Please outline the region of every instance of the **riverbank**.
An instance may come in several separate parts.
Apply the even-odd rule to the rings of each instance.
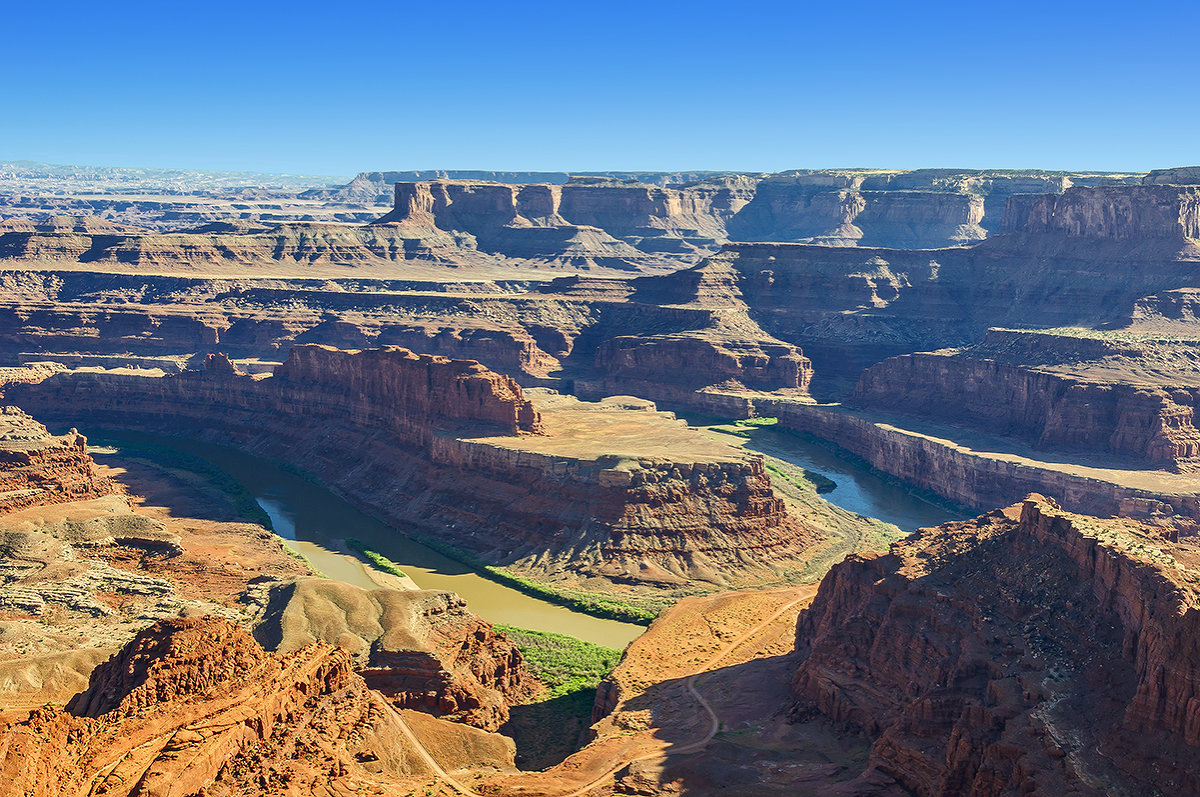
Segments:
[[[266,515],[275,532],[304,557],[317,572],[369,589],[380,588],[381,569],[374,577],[365,571],[365,561],[345,548],[345,540],[353,538],[395,563],[418,588],[456,592],[468,602],[468,608],[487,621],[538,631],[565,634],[596,644],[621,649],[645,630],[643,625],[596,617],[547,600],[543,600],[489,578],[472,567],[371,516],[327,488],[290,467],[225,446],[193,440],[140,433],[105,433],[103,443],[114,446],[131,445],[142,454],[157,446],[169,462],[193,458],[207,464],[206,473],[215,467],[249,496]]]

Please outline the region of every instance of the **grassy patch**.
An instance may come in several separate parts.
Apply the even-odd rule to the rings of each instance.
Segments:
[[[778,422],[777,417],[756,417],[738,420],[735,424],[739,426],[758,427],[775,426]]]
[[[584,689],[593,688],[620,662],[621,651],[587,642],[567,635],[537,631],[497,624],[494,628],[513,641],[524,657],[529,668],[548,688],[548,698],[553,699]]]
[[[790,472],[770,462],[766,462],[766,467],[770,472],[802,489],[808,489],[820,494],[830,492],[837,487],[836,482],[820,473],[795,465],[795,472]]]
[[[371,548],[361,541],[356,539],[347,539],[346,543],[348,547],[363,556],[378,570],[402,578],[407,577],[405,572],[394,562]]]
[[[751,437],[751,433],[744,429],[733,428],[726,426],[714,426],[709,427],[712,431],[724,434],[748,439]]]

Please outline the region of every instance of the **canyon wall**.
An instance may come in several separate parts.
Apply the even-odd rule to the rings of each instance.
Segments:
[[[949,170],[888,171],[854,169],[788,172],[771,175],[709,174],[690,180],[654,180],[654,176],[552,175],[531,185],[533,174],[507,179],[436,174],[426,178],[413,173],[381,173],[364,176],[346,188],[374,195],[388,176],[395,178],[395,210],[384,221],[434,223],[438,228],[474,235],[496,251],[508,251],[496,231],[530,226],[571,225],[590,226],[646,252],[688,254],[730,241],[802,242],[832,246],[869,246],[908,249],[940,248],[977,242],[999,227],[1007,198],[1019,194],[1061,193],[1072,185],[1119,184],[1135,178],[1129,175]]]
[[[1032,497],[1022,505],[967,521],[921,531],[884,554],[855,556],[834,567],[798,623],[794,714],[801,718],[815,712],[857,726],[874,739],[870,763],[918,794],[1137,793],[1191,794],[1200,788],[1195,752],[1198,745],[1200,601],[1179,550],[1129,520],[1104,521],[1063,512],[1049,502]]]
[[[993,330],[981,346],[947,352],[911,354],[892,358],[865,370],[852,397],[856,405],[959,424],[1027,442],[1039,448],[1109,454],[1124,460],[1165,467],[1177,471],[1195,471],[1200,464],[1200,435],[1195,426],[1195,408],[1200,398],[1200,385],[1182,373],[1173,380],[1165,373],[1156,384],[1130,370],[1133,383],[1121,381],[1120,374],[1087,368],[1081,348],[1102,349],[1091,355],[1100,362],[1119,353],[1136,358],[1146,344],[1123,344],[1034,333],[1015,333]],[[1067,373],[1054,370],[1054,351],[1031,354],[1027,365],[1004,343],[1007,338],[1049,339],[1042,348],[1059,349],[1058,358],[1071,351],[1074,361]],[[1167,343],[1179,357],[1189,346],[1184,342]]]
[[[988,233],[981,225],[984,215],[984,202],[981,196],[964,193],[937,193],[929,191],[864,191],[854,187],[858,180],[848,178],[841,189],[803,177],[793,178],[771,177],[760,183],[752,201],[729,223],[729,238],[738,241],[778,241],[809,243],[833,246],[876,246],[907,249],[936,248],[982,240]]]
[[[299,466],[343,495],[403,527],[412,527],[472,551],[491,563],[527,568],[540,576],[595,577],[629,583],[683,583],[691,577],[723,584],[729,577],[765,576],[772,560],[799,555],[820,536],[791,518],[774,493],[761,458],[710,442],[663,415],[557,398],[551,425],[510,380],[473,363],[416,355],[394,348],[358,353],[298,345],[274,376],[243,376],[223,358],[211,357],[207,369],[163,377],[82,372],[56,375],[35,385],[12,385],[7,396],[45,417],[86,418],[94,424],[165,431],[215,439]],[[650,454],[677,438],[668,456]]]
[[[1119,475],[1098,469],[1067,469],[1052,461],[1039,462],[1016,456],[974,451],[951,440],[900,428],[903,418],[884,416],[875,418],[836,406],[817,406],[770,399],[754,399],[753,412],[766,416],[776,416],[782,428],[830,441],[881,471],[917,488],[928,490],[956,504],[981,510],[1008,504],[1033,491],[1048,495],[1070,510],[1100,515],[1161,515],[1200,519],[1200,499],[1189,484],[1180,484],[1177,492],[1123,485],[1114,480]]]
[[[1165,185],[1147,185],[1072,189],[1060,195],[1034,195],[1014,197],[1009,203],[1000,229],[1001,233],[1045,234],[1125,240],[1200,238],[1200,189]]]
[[[811,363],[798,348],[784,343],[732,337],[721,339],[715,335],[696,334],[690,335],[625,336],[610,338],[602,343],[596,353],[595,366],[598,376],[584,385],[576,380],[576,389],[595,396],[628,394],[665,402],[678,407],[703,408],[707,393],[735,391],[761,391],[806,396],[812,373]]]
[[[91,458],[87,453],[86,438],[73,429],[63,436],[51,435],[47,429],[17,407],[0,406],[0,516],[28,507],[54,503],[85,500],[111,494],[119,489],[111,480],[97,473]]]

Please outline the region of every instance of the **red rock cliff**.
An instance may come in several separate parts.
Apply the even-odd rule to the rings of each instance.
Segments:
[[[376,793],[404,791],[399,784],[407,777],[428,777],[432,772],[413,747],[403,719],[353,673],[348,653],[320,643],[283,655],[264,652],[245,630],[223,619],[201,618],[161,621],[138,635],[123,651],[94,671],[89,688],[75,698],[66,711],[48,705],[17,724],[0,721],[0,793],[15,795],[64,795],[95,794],[147,797],[202,793],[211,795],[355,793],[367,788]],[[449,769],[472,763],[495,767],[511,767],[513,746],[504,739],[474,729],[410,715],[405,719],[418,734],[458,761],[442,759]]]
[[[540,420],[530,401],[525,400],[520,387],[511,378],[488,370],[477,362],[430,355],[418,355],[397,346],[361,351],[345,351],[321,345],[296,345],[269,383],[284,404],[302,401],[313,411],[334,413],[343,412],[357,423],[380,423],[398,429],[453,427],[462,423],[491,425],[503,434],[539,433]]]
[[[72,430],[66,435],[52,436],[44,426],[16,407],[0,407],[0,514],[44,504],[83,500],[113,493],[118,489],[110,480],[97,474],[92,459],[87,453],[86,438]]]
[[[1194,587],[1193,552],[1154,538],[1135,522],[1071,515],[1033,497],[1022,506],[920,532],[882,555],[852,557],[832,570],[798,623],[797,644],[802,661],[794,679],[796,713],[819,712],[861,728],[875,738],[871,762],[919,794],[1136,793],[1194,794],[1200,787],[1200,770],[1195,764],[1200,736],[1200,595]]]
[[[891,358],[864,371],[855,390],[853,402],[867,407],[967,425],[986,431],[1020,439],[1042,448],[1090,451],[1101,454],[1114,454],[1179,471],[1191,471],[1200,467],[1200,432],[1196,428],[1195,414],[1200,392],[1191,374],[1163,374],[1153,382],[1130,369],[1129,383],[1101,366],[1119,356],[1135,366],[1140,357],[1139,346],[1035,333],[1012,333],[994,330],[984,345],[952,352],[921,353]],[[1018,354],[998,350],[1007,339],[1041,339],[1049,351],[1027,354],[1028,363]],[[1074,360],[1069,367],[1057,367],[1056,359]],[[1181,351],[1187,344],[1170,343],[1162,345]],[[1096,359],[1096,368],[1088,368],[1087,359]]]

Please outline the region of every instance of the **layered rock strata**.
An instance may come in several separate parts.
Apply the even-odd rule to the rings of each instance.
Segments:
[[[395,264],[411,260],[440,272],[449,267],[493,271],[518,267],[534,270],[550,268],[571,271],[661,271],[680,264],[669,257],[643,253],[597,229],[513,228],[508,246],[479,246],[475,236],[422,223],[353,225],[292,222],[262,230],[235,232],[200,230],[183,233],[158,233],[130,230],[95,232],[98,220],[78,216],[75,230],[37,225],[32,229],[0,230],[0,259],[52,268],[84,263],[93,268],[155,270],[167,272],[236,272],[266,268],[275,271],[282,266],[305,271],[356,269],[395,272]]]
[[[429,780],[433,770],[423,750],[415,749],[406,720],[355,676],[347,652],[317,643],[287,654],[266,653],[242,628],[219,619],[162,621],[138,635],[120,654],[96,669],[89,686],[64,709],[44,707],[23,721],[2,727],[0,769],[7,794],[97,794],[129,795],[283,793],[356,793]],[[441,756],[440,765],[451,770],[467,765],[495,770],[512,768],[513,747],[507,739],[457,725],[416,717],[407,719]]]
[[[1192,364],[1198,353],[1195,342],[1129,338],[1123,340],[992,329],[983,343],[963,349],[905,355],[887,360],[864,371],[853,396],[855,404],[955,423],[1030,442],[1039,448],[1093,452],[1179,471],[1195,471],[1200,464],[1200,435],[1195,426],[1195,407],[1200,396],[1200,373]]]
[[[863,369],[893,355],[976,343],[989,327],[1112,326],[1134,318],[1186,326],[1199,250],[1184,221],[1194,188],[1171,186],[1082,187],[1038,202],[1061,204],[1088,224],[1062,223],[1051,230],[1015,205],[1007,232],[974,246],[921,251],[767,243],[732,244],[692,269],[635,279],[565,278],[530,290],[531,281],[458,282],[440,287],[428,280],[304,279],[202,279],[13,271],[0,276],[13,298],[0,304],[0,337],[22,360],[45,354],[153,358],[143,364],[219,351],[244,359],[279,361],[297,341],[358,348],[396,343],[422,352],[475,359],[535,386],[600,385],[599,392],[660,389],[649,397],[709,410],[711,399],[696,394],[697,358],[712,364],[712,378],[699,392],[735,383],[749,390],[803,390],[801,356],[812,363],[811,392],[824,401],[849,396]],[[483,185],[441,208],[433,199],[430,184],[429,207],[392,226],[458,224],[456,213],[535,235],[560,228],[563,200],[534,190],[567,187]]]
[[[84,500],[110,494],[118,489],[109,479],[97,473],[87,452],[87,439],[73,429],[66,435],[52,436],[47,429],[17,407],[0,407],[0,516],[29,506]]]
[[[514,382],[475,363],[415,355],[397,347],[350,353],[319,346],[297,346],[273,376],[236,374],[226,359],[212,358],[207,369],[163,377],[94,373],[59,374],[36,385],[12,385],[9,398],[50,416],[87,410],[94,422],[209,436],[293,463],[372,510],[482,554],[489,561],[567,577],[594,576],[615,581],[680,583],[692,577],[725,584],[730,577],[767,576],[770,561],[799,556],[818,536],[792,519],[773,491],[761,458],[709,440],[643,402],[588,404],[546,393],[535,407]]]
[[[832,570],[798,623],[794,714],[802,717],[816,711],[860,728],[874,739],[870,763],[918,794],[1109,793],[1192,794],[1200,787],[1200,772],[1194,766],[1200,674],[1196,667],[1200,597],[1194,588],[1195,549],[1170,544],[1130,520],[1103,521],[1067,513],[1034,496],[1023,504],[968,521],[920,531],[885,554],[852,557]]]

